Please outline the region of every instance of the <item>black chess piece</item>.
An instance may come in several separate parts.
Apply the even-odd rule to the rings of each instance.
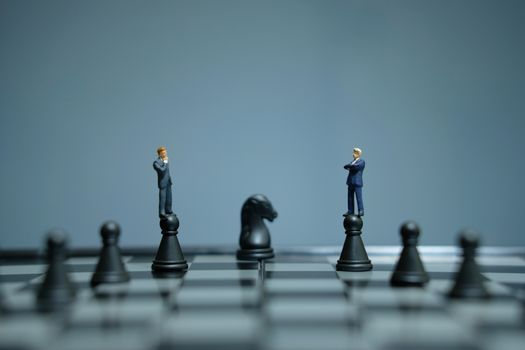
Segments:
[[[67,241],[65,233],[58,230],[50,232],[47,236],[47,248],[46,252],[48,267],[43,282],[37,287],[36,296],[37,309],[42,312],[60,311],[69,305],[74,299],[76,292],[74,284],[70,281],[65,260],[67,256]]]
[[[120,227],[115,221],[108,221],[101,226],[100,233],[103,244],[97,265],[91,279],[91,286],[94,287],[102,283],[121,283],[128,282],[130,278],[123,261],[118,243],[118,241],[120,234]]]
[[[392,286],[403,287],[418,286],[420,287],[429,282],[429,277],[421,260],[417,247],[418,239],[420,234],[420,230],[418,226],[415,222],[409,221],[403,224],[400,229],[400,234],[402,238],[403,247],[399,259],[391,276],[390,282]]]
[[[0,315],[6,312],[6,309],[4,301],[4,295],[2,286],[1,273],[0,275]]]
[[[185,259],[180,245],[177,236],[180,223],[176,215],[174,214],[169,214],[160,219],[160,223],[162,238],[155,258],[152,264],[152,270],[159,272],[167,272],[182,271],[187,269],[188,265]]]
[[[0,267],[0,314],[4,313],[5,311],[4,296],[2,282],[1,269],[1,265]],[[3,258],[1,248],[0,251],[0,261],[3,261]]]
[[[456,275],[454,285],[447,295],[451,298],[466,299],[476,299],[489,298],[490,295],[484,284],[484,278],[480,271],[479,267],[475,260],[476,254],[476,250],[479,244],[479,239],[477,233],[470,231],[463,231],[459,236],[459,243],[463,251],[463,259],[460,268]]]
[[[363,242],[361,237],[363,224],[363,221],[361,217],[352,214],[345,217],[343,222],[345,230],[346,236],[341,254],[336,266],[336,270],[341,271],[367,271],[372,270],[373,266],[368,256]]]
[[[237,258],[240,260],[260,260],[272,258],[275,255],[271,246],[271,238],[270,233],[263,219],[266,219],[272,222],[277,218],[278,214],[273,207],[271,203],[266,196],[259,194],[249,197],[244,203],[241,210],[241,229],[239,241],[240,248],[237,252]]]

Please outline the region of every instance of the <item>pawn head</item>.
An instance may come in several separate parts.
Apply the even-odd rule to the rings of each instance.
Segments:
[[[116,243],[120,235],[120,226],[114,221],[107,221],[101,226],[100,230],[100,234],[104,243]]]
[[[49,232],[46,237],[46,242],[47,254],[49,258],[59,255],[64,255],[67,244],[67,235],[64,230],[57,229]]]
[[[179,227],[179,221],[176,215],[175,214],[171,214],[163,217],[160,221],[160,226],[163,232],[164,231],[177,231]]]
[[[356,215],[346,215],[344,219],[343,224],[346,231],[359,231],[363,228],[363,223],[362,218]]]
[[[458,240],[460,245],[463,249],[476,249],[479,245],[479,241],[480,241],[478,233],[470,229],[467,229],[460,232]]]
[[[400,230],[400,234],[402,238],[403,243],[406,244],[416,244],[418,240],[420,233],[420,229],[418,225],[418,224],[413,221],[406,221],[401,225]]]

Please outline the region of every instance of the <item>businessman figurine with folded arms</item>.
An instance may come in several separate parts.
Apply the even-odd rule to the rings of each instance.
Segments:
[[[345,165],[344,168],[349,171],[346,183],[348,187],[348,210],[343,216],[354,215],[354,195],[357,201],[358,211],[358,216],[364,216],[364,211],[362,193],[363,181],[362,176],[365,166],[365,161],[361,157],[362,152],[361,149],[357,147],[353,149],[353,161],[350,163]]]
[[[169,170],[167,151],[166,147],[161,146],[157,150],[158,158],[153,162],[153,166],[158,176],[159,200],[159,217],[162,218],[169,215],[173,214],[172,209],[172,198],[171,187],[172,183]]]

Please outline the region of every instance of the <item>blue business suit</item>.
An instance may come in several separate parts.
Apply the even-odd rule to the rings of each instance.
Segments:
[[[349,171],[346,183],[348,187],[348,211],[350,214],[354,214],[354,194],[357,200],[358,210],[359,214],[364,214],[364,208],[363,204],[362,193],[363,181],[362,176],[365,166],[365,161],[360,158],[356,161],[348,164],[343,167]]]
[[[157,173],[158,177],[159,199],[159,218],[168,214],[172,214],[172,198],[171,187],[172,183],[169,170],[169,166],[159,157],[153,162],[153,166]]]

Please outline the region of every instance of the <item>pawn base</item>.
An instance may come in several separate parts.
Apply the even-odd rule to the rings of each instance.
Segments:
[[[372,265],[370,260],[364,261],[357,261],[351,262],[353,261],[338,260],[336,267],[337,272],[338,271],[344,271],[357,272],[368,271],[373,269],[373,265]]]
[[[48,313],[67,310],[70,306],[74,299],[74,295],[69,291],[64,290],[54,295],[49,295],[45,297],[37,297],[37,311],[43,313]]]
[[[181,261],[165,261],[153,260],[153,262],[151,266],[152,270],[158,272],[164,272],[183,271],[188,269],[188,265],[186,261],[185,260]]]
[[[260,249],[239,249],[237,252],[237,259],[242,260],[259,260],[272,258],[274,257],[274,253],[272,248],[264,248]]]
[[[391,286],[398,287],[423,287],[430,280],[427,274],[412,273],[408,273],[394,273],[391,278],[390,282]]]
[[[490,298],[490,295],[488,291],[484,288],[480,288],[477,286],[473,286],[475,287],[468,287],[466,288],[464,287],[459,290],[453,289],[453,290],[449,292],[448,297],[454,299],[486,299]]]
[[[129,274],[125,272],[126,273],[94,273],[90,283],[91,283],[92,288],[102,283],[123,283],[127,282],[131,279],[130,278]]]

